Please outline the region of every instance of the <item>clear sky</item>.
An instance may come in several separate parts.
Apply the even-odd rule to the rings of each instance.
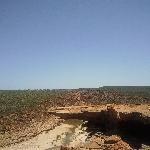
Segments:
[[[98,87],[102,85],[150,85],[150,0],[0,0],[0,89],[24,89],[33,88],[68,88],[91,87]]]

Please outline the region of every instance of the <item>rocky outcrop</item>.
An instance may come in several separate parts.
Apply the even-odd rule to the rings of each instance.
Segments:
[[[97,137],[93,136],[90,140],[91,141],[85,144],[82,144],[76,147],[67,147],[63,146],[62,145],[61,150],[132,150],[132,149],[126,142],[122,141],[123,140],[119,137],[115,135],[111,135],[113,136],[105,136]]]
[[[67,119],[79,119],[88,121],[90,124],[90,122],[101,125],[103,128],[107,128],[109,130],[118,128],[120,123],[123,122],[129,122],[127,121],[135,122],[139,122],[145,124],[150,124],[150,113],[149,106],[147,105],[135,106],[137,105],[98,105],[92,105],[82,106],[64,107],[59,107],[53,110],[52,109],[48,110],[49,113],[60,117],[60,118]]]
[[[93,142],[85,146],[89,146],[89,149],[95,149],[91,147],[96,147],[99,145],[95,143],[97,141],[98,141],[101,146],[101,142],[105,146],[101,149],[107,149],[122,150],[126,150],[130,149],[129,145],[126,143],[130,143],[130,146],[137,149],[141,148],[142,143],[144,143],[150,145],[150,135],[148,131],[150,131],[150,113],[149,108],[148,110],[146,106],[138,106],[134,105],[130,106],[116,105],[118,106],[112,105],[107,105],[103,106],[88,106],[90,107],[85,106],[73,108],[67,108],[64,112],[62,107],[60,110],[53,112],[49,112],[54,114],[64,119],[79,119],[87,121],[85,125],[87,128],[88,133],[94,133],[95,127],[97,133],[97,129],[101,132],[109,136],[102,139],[98,139],[98,138]],[[114,134],[121,136],[124,140],[125,138],[126,142],[115,136],[110,136]],[[134,140],[130,140],[130,136],[135,137],[133,138],[138,139],[138,142],[134,143]]]

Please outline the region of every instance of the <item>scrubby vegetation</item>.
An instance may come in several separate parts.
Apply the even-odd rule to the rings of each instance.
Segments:
[[[41,90],[1,90],[0,93],[0,114],[2,115],[6,115],[10,113],[17,112],[21,111],[25,109],[30,108],[34,109],[35,108],[39,105],[44,104],[51,106],[62,106],[78,104],[81,102],[94,104],[105,103],[149,103],[150,101],[150,86],[103,86],[105,87],[91,89],[89,88],[82,89],[62,90],[51,90],[47,89]]]
[[[56,99],[63,96],[64,92],[57,91],[57,92],[54,90],[1,90],[0,93],[0,114],[5,114],[5,115],[9,113],[17,112],[22,110],[25,109],[32,107],[33,108],[37,106],[43,102],[48,101],[52,103],[55,103]]]
[[[101,88],[103,90],[116,91],[126,94],[126,95],[137,96],[149,97],[150,99],[150,86],[105,86]]]

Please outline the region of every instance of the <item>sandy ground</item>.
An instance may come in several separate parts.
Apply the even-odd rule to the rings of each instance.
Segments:
[[[74,146],[78,145],[82,142],[85,142],[85,140],[87,137],[87,136],[86,132],[83,133],[79,125],[77,128],[73,125],[69,125],[69,124],[62,123],[61,125],[54,128],[54,129],[47,132],[44,132],[31,139],[27,141],[22,142],[18,144],[12,145],[8,147],[2,148],[2,150],[38,150],[55,149],[60,149],[60,146],[63,145],[70,145]],[[75,130],[75,131],[72,130],[76,129]]]

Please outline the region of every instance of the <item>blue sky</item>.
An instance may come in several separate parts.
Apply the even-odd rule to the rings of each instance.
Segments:
[[[0,3],[0,89],[9,89],[62,88],[96,87],[103,85],[150,85],[150,0],[21,0],[1,0]]]

